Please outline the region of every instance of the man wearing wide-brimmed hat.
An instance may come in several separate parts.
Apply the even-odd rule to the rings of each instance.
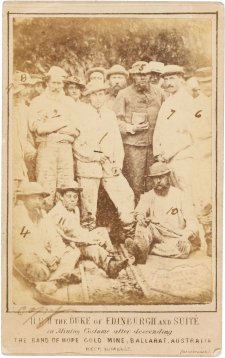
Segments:
[[[160,256],[178,258],[187,258],[192,251],[200,248],[200,240],[198,234],[198,222],[194,213],[194,209],[187,196],[181,190],[170,185],[170,170],[166,163],[156,162],[150,168],[149,176],[152,178],[153,186],[152,190],[143,194],[135,210],[137,225],[135,235],[135,240],[127,239],[125,243],[128,249],[135,257],[137,263],[145,263],[149,253]]]
[[[127,80],[129,76],[129,72],[122,66],[117,64],[111,67],[107,72],[106,79],[108,80],[109,86],[110,87],[106,98],[106,102],[105,104],[107,108],[112,109],[115,102],[116,97],[120,90],[126,87],[127,85]]]
[[[43,74],[31,74],[31,78],[33,82],[32,87],[32,89],[30,99],[31,100],[38,96],[42,94],[45,88],[45,82]]]
[[[107,87],[102,81],[92,81],[87,85],[86,90],[83,94],[89,98],[89,114],[81,117],[78,126],[80,135],[74,143],[74,151],[77,162],[77,175],[78,181],[83,189],[81,195],[82,221],[89,222],[89,215],[92,219],[88,226],[91,228],[96,226],[96,216],[98,195],[100,182],[101,182],[118,211],[119,217],[123,227],[133,222],[134,199],[133,192],[128,183],[121,172],[123,165],[123,158],[124,156],[123,145],[116,118],[115,113],[104,106],[106,91]]]
[[[150,82],[155,85],[158,85],[161,77],[160,77],[163,71],[164,65],[164,63],[155,61],[151,61],[149,62],[150,74]]]
[[[14,189],[16,190],[20,183],[25,180],[28,180],[28,169],[26,165],[26,160],[28,159],[32,160],[35,158],[36,152],[31,134],[29,133],[28,124],[28,107],[26,102],[29,97],[30,92],[30,88],[33,82],[29,74],[21,71],[15,71],[13,78],[12,92],[13,90],[13,111],[12,115],[13,131],[13,179],[15,184]]]
[[[91,231],[86,228],[83,228],[80,224],[80,212],[77,205],[80,193],[82,193],[83,188],[80,187],[77,182],[73,181],[69,183],[64,184],[57,188],[57,190],[60,194],[60,199],[56,205],[48,214],[48,215],[52,220],[58,233],[60,234],[61,238],[77,252],[77,263],[79,259],[88,259],[94,261],[96,265],[107,273],[109,277],[116,278],[121,270],[127,266],[127,260],[123,261],[116,261],[113,254],[113,248],[106,228],[97,228]]]
[[[67,247],[57,233],[51,221],[46,215],[43,209],[43,202],[49,195],[38,182],[28,182],[22,183],[17,192],[18,203],[15,207],[13,213],[13,243],[14,265],[17,270],[28,280],[35,283],[37,288],[46,293],[51,293],[57,291],[57,282],[66,276],[70,276],[73,271],[77,257],[76,253],[71,247]]]
[[[152,137],[158,112],[162,102],[162,94],[160,89],[150,84],[149,79],[150,69],[148,63],[143,61],[138,61],[132,65],[132,67],[129,71],[133,81],[132,85],[120,91],[116,99],[113,109],[116,113],[123,141],[125,154],[123,172],[134,192],[136,202],[139,200],[140,194],[144,192],[145,188],[146,162],[152,162],[153,158],[152,153]]]
[[[83,92],[85,88],[85,84],[82,80],[82,79],[77,76],[70,76],[65,80],[65,84],[64,88],[66,95],[72,97],[75,102],[81,104],[81,105],[83,104],[80,100],[82,94],[82,90]]]
[[[183,68],[177,65],[168,65],[164,67],[162,77],[164,81],[164,86],[170,95],[161,106],[157,119],[153,137],[153,153],[157,160],[159,161],[168,163],[173,175],[174,184],[189,194],[193,201],[193,188],[192,173],[194,156],[193,149],[193,134],[194,106],[193,99],[184,86],[184,80],[183,78],[184,72]]]
[[[212,95],[212,67],[204,67],[202,68],[198,68],[195,73],[195,75],[197,79],[200,86],[201,91],[208,97],[210,98]]]
[[[56,186],[66,180],[73,180],[74,176],[73,166],[72,145],[76,136],[79,134],[75,126],[74,119],[76,115],[75,103],[73,99],[65,95],[63,88],[67,74],[64,70],[57,66],[51,67],[46,76],[47,87],[43,93],[32,101],[29,113],[29,127],[35,138],[38,149],[36,167],[36,180],[40,183],[50,192],[50,196],[46,199],[46,209],[52,209],[55,199]]]
[[[106,72],[106,70],[102,67],[93,67],[88,70],[87,69],[86,76],[87,82],[95,81],[95,80],[103,82],[105,82]]]

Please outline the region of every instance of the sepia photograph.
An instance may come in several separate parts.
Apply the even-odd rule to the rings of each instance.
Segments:
[[[219,101],[219,70],[223,74],[218,49],[218,11],[223,10],[218,3],[211,3],[215,8],[207,10],[206,3],[191,11],[167,4],[167,12],[160,5],[154,12],[151,7],[129,11],[129,4],[116,8],[105,3],[89,4],[86,12],[84,5],[67,4],[66,11],[62,2],[41,5],[22,1],[22,7],[5,3],[5,34],[4,86],[5,114],[3,120],[5,142],[3,195],[6,219],[4,230],[5,244],[5,271],[6,312],[28,312],[46,309],[54,315],[58,308],[64,312],[82,312],[81,306],[91,311],[164,312],[176,310],[182,312],[217,312],[221,257],[221,199],[222,187],[218,185],[222,178],[218,157],[222,158],[222,105]],[[139,349],[139,354],[147,354]]]

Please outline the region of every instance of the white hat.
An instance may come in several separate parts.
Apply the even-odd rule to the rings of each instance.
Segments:
[[[163,77],[171,74],[180,74],[184,75],[184,71],[183,67],[176,65],[168,65],[164,66],[161,76]]]
[[[163,72],[164,65],[165,64],[161,62],[151,61],[150,60],[149,65],[151,72],[161,73],[160,74]]]
[[[86,89],[83,93],[83,96],[86,96],[99,91],[104,90],[104,91],[108,89],[110,87],[101,81],[97,80],[92,80],[94,81],[89,82],[86,87]]]
[[[56,66],[52,66],[49,70],[47,74],[45,75],[47,76],[51,76],[58,77],[63,79],[68,77],[68,74],[60,67]]]

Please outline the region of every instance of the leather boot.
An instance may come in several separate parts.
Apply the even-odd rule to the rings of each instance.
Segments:
[[[108,265],[107,273],[109,277],[114,279],[118,277],[120,271],[126,268],[128,264],[128,259],[126,259],[122,261],[117,261],[113,259],[111,259]]]

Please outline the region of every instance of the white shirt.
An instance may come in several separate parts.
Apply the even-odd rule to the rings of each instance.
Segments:
[[[96,153],[102,153],[108,157],[108,166],[113,165],[118,168],[122,169],[123,165],[124,153],[123,145],[115,113],[112,111],[105,107],[101,107],[99,114],[91,105],[87,105],[86,109],[81,113],[80,117],[76,121],[76,126],[80,132],[80,134],[74,143],[74,152],[77,159],[77,175],[83,177],[92,177],[99,178],[110,175],[99,162],[96,161]]]
[[[154,156],[162,155],[164,159],[168,161],[173,158],[180,159],[193,157],[193,150],[192,146],[193,142],[193,133],[192,135],[193,128],[194,106],[192,97],[182,88],[174,94],[168,97],[162,105],[159,111],[157,120],[153,136],[153,152]]]
[[[142,215],[147,218],[149,218],[152,222],[160,224],[175,231],[184,230],[184,229],[189,230],[195,233],[198,231],[198,222],[196,218],[194,213],[194,209],[185,193],[179,189],[172,186],[171,185],[167,194],[168,195],[162,196],[156,194],[154,190],[152,190],[142,195],[138,204],[135,210],[136,215]]]

